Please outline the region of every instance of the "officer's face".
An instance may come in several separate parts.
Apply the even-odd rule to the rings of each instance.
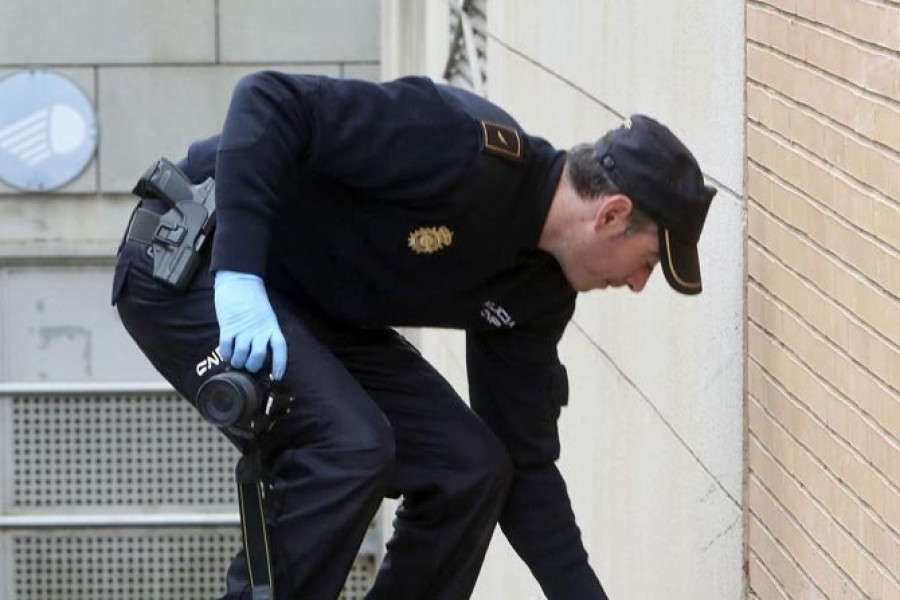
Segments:
[[[568,260],[561,261],[564,271],[572,286],[578,291],[628,286],[633,292],[641,292],[659,260],[659,240],[655,226],[640,230],[635,230],[629,226],[628,217],[630,210],[630,203],[624,207],[612,205],[600,209],[592,226],[582,228],[579,235],[575,235],[569,253]]]

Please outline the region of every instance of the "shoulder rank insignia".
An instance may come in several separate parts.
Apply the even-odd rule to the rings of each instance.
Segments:
[[[483,151],[505,158],[518,161],[522,160],[522,141],[519,132],[514,128],[489,121],[479,121],[483,131]]]
[[[431,254],[440,250],[452,244],[453,232],[446,226],[438,227],[421,227],[410,233],[408,239],[408,245],[411,250],[418,254]]]

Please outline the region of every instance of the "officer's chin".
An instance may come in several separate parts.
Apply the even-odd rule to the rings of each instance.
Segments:
[[[569,282],[573,289],[578,292],[586,292],[594,290],[600,290],[605,289],[609,286],[607,280],[595,281],[584,280],[573,282],[570,278]]]
[[[560,267],[571,288],[577,292],[585,292],[597,289],[601,289],[606,287],[607,283],[605,279],[598,282],[588,273],[581,270],[568,268],[566,264],[559,260]]]

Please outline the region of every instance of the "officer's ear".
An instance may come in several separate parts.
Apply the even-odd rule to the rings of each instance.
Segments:
[[[633,210],[633,204],[629,197],[620,193],[610,195],[601,197],[596,210],[594,221],[594,228],[596,232],[602,229],[609,230],[613,233],[624,229]]]

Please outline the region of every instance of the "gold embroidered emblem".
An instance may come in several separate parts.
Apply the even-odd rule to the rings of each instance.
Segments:
[[[410,233],[408,239],[408,245],[411,250],[418,254],[431,254],[440,250],[452,244],[453,232],[445,226],[438,227],[421,227]]]

